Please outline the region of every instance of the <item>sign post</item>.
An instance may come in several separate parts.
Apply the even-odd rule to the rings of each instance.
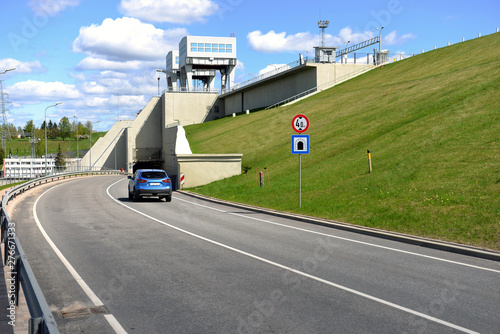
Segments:
[[[301,206],[301,154],[309,154],[309,135],[292,135],[291,140],[291,148],[292,154],[299,154],[299,209]],[[292,120],[292,128],[298,133],[303,133],[308,129],[310,124],[308,118],[304,115],[300,114],[295,116]]]

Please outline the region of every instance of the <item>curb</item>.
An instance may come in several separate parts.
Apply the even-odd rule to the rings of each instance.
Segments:
[[[291,219],[311,224],[324,226],[375,237],[402,242],[423,247],[481,258],[500,262],[500,252],[464,245],[448,242],[413,236],[396,232],[392,232],[340,222],[326,219],[303,215],[284,212],[250,205],[237,203],[219,199],[195,193],[185,190],[176,190],[186,195],[216,203],[249,210],[256,212],[268,214],[279,217]]]

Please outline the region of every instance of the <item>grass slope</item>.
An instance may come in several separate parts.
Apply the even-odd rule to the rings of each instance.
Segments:
[[[193,153],[244,153],[243,166],[253,168],[247,173],[191,190],[211,196],[286,211],[327,218],[355,224],[500,250],[500,88],[500,34],[498,33],[423,54],[376,69],[333,88],[289,106],[185,127]],[[311,154],[302,156],[302,208],[298,208],[298,157],[291,154],[291,120],[295,114],[306,114],[310,121]],[[266,188],[256,187],[256,173],[266,168]],[[368,174],[367,149],[372,152],[373,173]]]

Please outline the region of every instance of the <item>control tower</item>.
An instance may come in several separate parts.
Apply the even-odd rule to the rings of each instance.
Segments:
[[[176,90],[178,81],[180,79],[179,58],[179,50],[170,51],[166,57],[166,71],[165,71],[167,78],[167,83],[169,91]]]
[[[195,36],[186,36],[179,42],[179,58],[180,80],[181,88],[189,91],[192,86],[193,79],[203,81],[204,91],[210,91],[214,90],[214,79],[217,71],[221,72],[221,87],[222,91],[230,88],[234,82],[234,69],[237,63],[236,54],[236,37],[217,37]]]

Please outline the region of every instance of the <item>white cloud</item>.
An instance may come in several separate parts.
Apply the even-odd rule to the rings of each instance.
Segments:
[[[29,5],[37,15],[45,15],[54,16],[63,11],[69,7],[74,7],[80,4],[80,0],[31,0]]]
[[[38,60],[32,61],[23,62],[15,59],[9,58],[4,59],[0,59],[0,70],[15,68],[15,73],[20,73],[24,74],[33,73],[42,73],[46,71],[46,68],[42,66]]]
[[[91,57],[87,57],[80,61],[76,67],[76,69],[81,71],[88,70],[98,70],[121,71],[125,72],[129,71],[138,70],[144,67],[145,62],[141,61],[112,61],[100,58]]]
[[[416,38],[416,35],[412,33],[409,33],[399,36],[398,37],[396,29],[385,36],[383,37],[382,42],[383,44],[388,45],[402,44],[406,42],[407,41],[412,40]]]
[[[159,29],[150,24],[142,22],[134,18],[125,17],[114,20],[112,19],[105,19],[101,25],[93,25],[80,28],[79,36],[73,41],[73,51],[83,53],[95,58],[101,58],[113,61],[148,60],[153,60],[164,59],[165,55],[170,51],[178,48],[178,44],[181,38],[187,35],[187,31],[183,28],[178,28],[166,30]]]
[[[74,85],[70,85],[59,82],[45,82],[30,80],[27,81],[19,82],[11,86],[7,87],[6,91],[9,93],[11,99],[18,100],[22,100],[26,103],[38,103],[42,101],[58,101],[81,98],[83,96]]]
[[[365,31],[361,33],[357,32],[353,32],[352,28],[348,27],[346,27],[341,29],[337,37],[336,38],[336,46],[340,46],[344,47],[345,46],[345,42],[350,41],[349,45],[357,44],[370,39],[374,37],[374,36],[373,32],[369,31]]]
[[[277,33],[272,30],[265,34],[258,30],[251,32],[246,36],[250,45],[254,50],[266,53],[279,52],[285,52],[302,51],[312,49],[317,43],[317,39],[310,32],[298,33],[294,35],[286,35],[286,32]]]
[[[308,32],[297,33],[293,35],[289,35],[285,32],[277,33],[272,30],[265,34],[258,30],[247,34],[247,39],[251,47],[257,51],[267,53],[294,52],[309,51],[320,44],[321,38],[319,34],[315,35]],[[350,46],[367,40],[375,37],[374,33],[370,31],[358,32],[354,32],[349,26],[341,29],[337,35],[325,34],[325,45],[330,46],[344,47],[348,41]],[[416,37],[414,34],[410,33],[400,36],[394,31],[383,37],[383,43],[387,45],[401,44]]]
[[[189,24],[196,22],[205,21],[207,17],[216,13],[219,7],[214,1],[208,0],[122,0],[120,4],[119,8],[125,15],[138,18],[150,22],[163,22]]]

